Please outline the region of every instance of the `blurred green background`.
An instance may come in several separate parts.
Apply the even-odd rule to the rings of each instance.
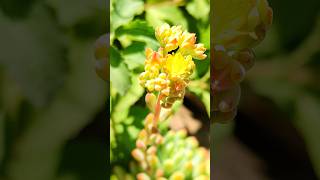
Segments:
[[[107,90],[106,83],[95,74],[94,65],[94,42],[101,35],[106,33],[109,28],[106,21],[109,14],[106,10],[107,2],[103,0],[47,0],[43,1],[31,0],[24,1],[14,0],[0,0],[0,44],[1,48],[0,69],[0,179],[24,180],[75,179],[105,179],[107,172],[107,118]]]
[[[268,0],[274,12],[274,22],[271,28],[267,33],[266,38],[255,50],[257,58],[255,66],[247,73],[245,81],[241,84],[242,92],[238,114],[234,122],[227,124],[217,124],[211,130],[214,141],[213,147],[214,168],[213,177],[217,179],[284,179],[320,179],[320,145],[319,141],[320,133],[320,81],[319,77],[320,47],[320,1],[316,0],[297,1],[287,0]]]

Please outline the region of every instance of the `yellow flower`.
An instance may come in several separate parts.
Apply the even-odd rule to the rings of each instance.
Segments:
[[[165,72],[170,76],[168,77],[175,79],[177,78],[184,79],[191,75],[195,66],[191,56],[189,55],[185,58],[183,57],[181,53],[177,52],[179,53],[173,55],[169,54],[166,61],[165,60],[164,68]]]
[[[163,47],[165,52],[169,52],[178,48],[179,44],[178,44],[180,37],[182,33],[182,27],[180,26],[173,26],[171,27],[167,24],[165,24],[161,26],[156,28],[155,34],[156,38],[159,42],[161,47]]]
[[[182,30],[181,26],[173,26],[171,27],[167,24],[165,24],[161,26],[156,28],[155,36],[159,42],[161,47],[163,48],[165,53],[169,53],[170,51],[177,50],[177,52],[182,52],[180,53],[184,56],[191,55],[193,58],[201,60],[205,59],[207,56],[203,53],[207,50],[205,49],[203,44],[196,44],[196,37],[195,33],[190,33],[186,31],[182,31]]]
[[[141,86],[145,87],[150,93],[155,91],[158,92],[164,96],[162,100],[162,106],[169,108],[177,100],[183,99],[185,93],[185,89],[189,82],[191,75],[195,69],[195,65],[192,58],[201,60],[207,58],[204,53],[206,49],[203,44],[196,44],[196,35],[182,30],[182,26],[174,26],[170,27],[167,23],[161,26],[156,28],[155,33],[156,39],[159,41],[160,47],[157,52],[149,48],[146,49],[145,71],[139,75],[139,79]]]
[[[179,45],[179,52],[180,52],[184,55],[190,55],[194,58],[200,60],[202,60],[206,58],[207,57],[204,53],[206,50],[206,48],[204,48],[204,45],[200,43],[199,44],[195,44],[196,40],[196,37],[194,33],[190,33],[186,31],[181,35]]]

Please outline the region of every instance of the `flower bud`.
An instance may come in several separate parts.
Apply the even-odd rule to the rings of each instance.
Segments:
[[[164,176],[164,171],[161,169],[157,169],[156,173],[156,177],[160,177]],[[156,179],[158,180],[158,178]]]
[[[159,145],[163,143],[163,138],[159,133],[156,137],[155,142],[158,146]]]
[[[190,146],[194,148],[199,146],[199,142],[198,141],[194,136],[191,136],[186,139],[186,143]]]
[[[187,130],[186,129],[182,129],[178,131],[177,131],[176,135],[180,138],[185,138],[187,135]]]
[[[134,149],[131,154],[132,154],[133,157],[138,161],[143,161],[145,158],[144,154],[141,149]]]
[[[157,150],[156,146],[152,146],[148,148],[147,153],[147,154],[151,155],[154,155],[157,151]]]
[[[156,168],[158,164],[159,161],[156,155],[148,155],[147,157],[147,161],[149,165],[153,168]]]
[[[187,172],[192,172],[193,166],[193,165],[192,161],[189,161],[185,163],[184,167],[184,171]]]
[[[155,95],[152,93],[147,93],[145,97],[145,101],[147,106],[149,109],[149,110],[153,112],[155,108],[156,103],[156,99],[157,99]]]
[[[146,145],[144,141],[143,143],[143,141],[138,139],[136,142],[136,147],[140,149],[145,150],[146,149]]]
[[[170,88],[169,87],[167,88],[162,90],[161,93],[165,95],[165,96],[169,96],[170,92]]]
[[[154,114],[153,113],[149,113],[145,119],[145,123],[144,121],[145,125],[145,126],[152,125],[154,117]]]
[[[138,135],[138,140],[145,141],[146,140],[148,135],[147,131],[143,129],[143,131],[142,129]]]
[[[151,180],[151,178],[145,173],[139,173],[137,176],[137,180]]]

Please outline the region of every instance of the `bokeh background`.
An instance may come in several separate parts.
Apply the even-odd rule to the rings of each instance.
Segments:
[[[109,14],[106,10],[107,1],[101,0],[47,0],[43,1],[29,0],[24,1],[14,0],[1,0],[0,5],[0,44],[1,48],[0,63],[0,179],[25,180],[46,180],[59,179],[67,180],[104,179],[107,175],[107,142],[108,132],[106,119],[108,110],[107,99],[106,83],[95,74],[94,45],[97,38],[107,32],[107,18]]]
[[[238,114],[234,121],[227,124],[215,124],[211,131],[214,143],[210,145],[214,161],[210,163],[213,167],[211,178],[221,180],[262,180],[266,179],[287,180],[311,180],[320,178],[320,145],[319,141],[320,133],[320,81],[319,77],[320,47],[320,1],[316,0],[295,1],[289,0],[268,0],[274,12],[274,22],[271,28],[267,33],[266,38],[255,50],[257,58],[255,66],[247,73],[245,81],[241,84],[242,92]]]

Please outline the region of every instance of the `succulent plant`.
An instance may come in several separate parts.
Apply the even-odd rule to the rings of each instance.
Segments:
[[[128,180],[132,179],[145,180],[150,180],[154,179],[159,180],[178,180],[182,179],[199,180],[210,180],[210,155],[208,150],[202,147],[199,147],[199,144],[195,137],[190,136],[188,137],[185,130],[180,130],[176,132],[170,130],[163,138],[161,142],[156,146],[150,146],[148,147],[141,145],[132,152],[133,156],[138,163],[132,162],[130,167],[130,171],[126,171],[118,166],[113,169],[113,174],[111,177],[112,180]]]
[[[174,26],[170,27],[168,23],[156,28],[155,35],[157,40],[159,41],[160,47],[158,51],[154,51],[148,47],[146,50],[146,57],[144,70],[139,77],[139,84],[148,91],[145,98],[147,106],[151,111],[144,120],[144,127],[139,133],[136,142],[136,147],[131,151],[132,156],[135,160],[131,165],[129,174],[123,173],[124,171],[119,168],[114,169],[115,175],[111,178],[118,179],[130,179],[135,178],[139,180],[151,180],[155,179],[160,180],[170,179],[174,180],[185,179],[209,179],[210,169],[209,153],[206,149],[198,147],[198,141],[193,137],[187,137],[186,130],[164,132],[160,132],[159,125],[167,118],[162,118],[161,113],[170,109],[175,101],[183,99],[185,90],[191,78],[195,65],[193,58],[201,60],[206,58],[204,44],[196,44],[196,37],[194,33],[183,31],[181,26]]]

